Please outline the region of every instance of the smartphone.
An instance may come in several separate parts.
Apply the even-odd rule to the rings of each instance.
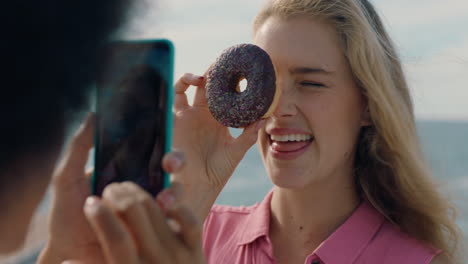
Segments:
[[[155,40],[127,41],[118,41],[110,43],[103,54],[100,63],[97,81],[95,152],[94,171],[92,178],[92,194],[100,196],[107,185],[114,182],[133,181],[154,196],[169,184],[169,176],[162,168],[162,158],[171,148],[173,122],[172,118],[174,51],[173,45],[169,40],[159,39]]]

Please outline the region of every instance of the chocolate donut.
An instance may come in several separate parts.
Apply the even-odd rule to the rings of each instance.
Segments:
[[[248,126],[263,117],[271,115],[273,102],[276,102],[279,93],[276,90],[276,80],[274,68],[271,60],[268,54],[258,46],[250,44],[240,44],[227,49],[217,58],[215,62],[208,71],[207,76],[206,93],[209,109],[216,120],[225,126],[237,128]],[[240,92],[239,87],[239,82],[244,79],[248,80],[246,91]]]

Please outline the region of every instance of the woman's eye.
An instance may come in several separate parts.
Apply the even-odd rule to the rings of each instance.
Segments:
[[[325,85],[321,83],[316,82],[304,81],[305,82],[300,82],[300,85],[306,87],[319,87],[317,88],[325,87]]]

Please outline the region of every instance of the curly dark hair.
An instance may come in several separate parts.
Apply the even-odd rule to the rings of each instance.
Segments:
[[[0,48],[2,68],[1,73],[0,116],[0,168],[5,169],[10,163],[19,160],[27,154],[42,155],[55,146],[60,146],[67,126],[73,119],[74,114],[84,109],[97,71],[96,59],[102,46],[118,29],[126,19],[129,4],[129,0],[84,0],[74,1],[52,0],[26,0],[16,1],[8,0],[3,3],[0,18],[2,26]]]

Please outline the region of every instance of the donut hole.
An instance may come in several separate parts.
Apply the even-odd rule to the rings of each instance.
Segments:
[[[233,138],[238,138],[242,133],[243,132],[243,128],[234,128],[230,127],[229,130],[230,133]]]
[[[237,92],[241,93],[245,91],[247,88],[248,83],[246,79],[244,78],[240,80],[236,89],[237,91]]]

